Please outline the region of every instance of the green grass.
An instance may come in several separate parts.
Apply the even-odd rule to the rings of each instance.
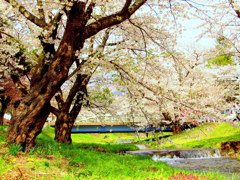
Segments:
[[[171,136],[167,138],[163,139],[161,145],[156,144],[152,144],[152,147],[163,148],[202,148],[206,147],[213,148],[220,148],[220,146],[221,142],[230,141],[240,141],[240,128],[231,125],[226,123],[207,123],[202,126],[194,128],[194,129],[184,131],[179,134]]]
[[[28,153],[17,153],[14,157],[11,153],[11,151],[4,141],[7,132],[2,130],[7,127],[0,127],[0,178],[6,179],[62,179],[66,180],[85,179],[118,180],[122,179],[126,180],[165,179],[171,179],[170,177],[174,176],[184,178],[195,177],[199,177],[199,179],[211,179],[215,178],[225,180],[225,175],[212,172],[196,173],[189,171],[173,168],[162,162],[153,162],[149,156],[143,156],[123,155],[121,152],[128,150],[137,150],[136,146],[132,144],[114,144],[113,142],[118,141],[120,136],[123,139],[132,139],[137,138],[130,134],[73,134],[73,145],[55,143],[54,139],[54,129],[50,127],[46,128],[38,137],[36,146]],[[217,134],[214,138],[218,138]],[[15,146],[12,151],[15,151]]]

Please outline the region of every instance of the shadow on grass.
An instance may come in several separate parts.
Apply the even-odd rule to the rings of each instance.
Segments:
[[[147,142],[152,141],[156,141],[156,139],[154,138],[147,138],[144,140],[143,141]],[[171,135],[166,135],[158,137],[160,140],[166,138],[173,136]],[[139,140],[138,142],[140,142]]]

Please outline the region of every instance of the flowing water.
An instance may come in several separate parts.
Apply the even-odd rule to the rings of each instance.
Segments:
[[[209,171],[229,173],[234,173],[239,174],[239,180],[240,178],[240,160],[232,158],[222,157],[219,149],[212,149],[208,148],[202,149],[198,149],[164,150],[159,150],[145,149],[141,147],[143,147],[142,145],[139,147],[143,149],[136,151],[128,151],[127,154],[131,154],[149,156],[155,161],[161,161],[165,162],[173,167],[196,171]]]

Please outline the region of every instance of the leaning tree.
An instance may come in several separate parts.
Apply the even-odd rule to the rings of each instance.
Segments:
[[[63,0],[58,2],[61,6],[61,7],[54,5],[52,10],[48,2],[44,2],[40,0],[23,2],[12,0],[6,0],[11,6],[19,11],[25,18],[28,24],[30,22],[36,25],[43,33],[39,38],[46,39],[44,42],[48,53],[42,55],[39,60],[32,74],[29,93],[23,98],[13,116],[7,139],[11,143],[15,143],[20,144],[24,149],[34,146],[36,137],[41,131],[47,117],[50,111],[50,100],[55,94],[68,77],[68,73],[71,66],[76,58],[78,51],[83,48],[85,40],[106,28],[120,23],[126,20],[140,8],[147,0],[136,0],[138,1],[127,0],[123,2],[115,4],[112,2],[105,3],[101,1],[85,1],[70,1],[65,4]],[[57,27],[64,18],[66,19],[66,25],[62,37],[60,37],[60,43],[55,47],[47,41],[48,40],[54,37],[54,33],[56,33]],[[111,11],[103,16],[95,16],[92,14],[100,11],[98,5],[104,5]],[[30,4],[38,5],[31,9]],[[114,9],[107,5],[116,5]],[[49,16],[45,16],[47,12]]]

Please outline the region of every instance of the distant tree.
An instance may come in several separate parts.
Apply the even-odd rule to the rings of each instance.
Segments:
[[[219,85],[215,76],[208,72],[204,65],[204,56],[199,53],[196,53],[189,57],[185,57],[185,54],[175,52],[161,55],[154,54],[150,55],[147,58],[140,60],[136,63],[131,65],[122,60],[110,62],[119,74],[115,76],[118,82],[122,84],[125,89],[125,98],[129,99],[129,107],[126,112],[130,114],[137,114],[142,116],[141,123],[145,118],[145,125],[153,125],[158,126],[167,120],[169,125],[173,125],[174,129],[179,133],[179,129],[184,122],[193,123],[197,123],[201,122],[200,116],[205,116],[218,118],[221,107],[225,107],[224,100],[224,95],[226,91],[223,86]],[[147,60],[148,66],[144,68],[144,66],[137,66]]]
[[[209,55],[210,53],[209,58],[206,65],[212,73],[213,74],[215,75],[218,82],[222,86],[224,86],[227,91],[226,93],[225,91],[225,96],[226,104],[230,103],[232,101],[236,101],[238,96],[239,96],[239,84],[238,80],[240,71],[239,70],[239,49],[237,44],[232,40],[224,36],[220,36],[216,41],[216,47],[210,50]]]
[[[209,59],[207,65],[208,67],[215,66],[220,66],[235,65],[236,63],[233,58],[235,55],[236,54],[231,51],[232,46],[230,42],[224,37],[220,37],[216,39],[217,44],[216,45],[216,49],[212,51],[216,57],[213,57]]]

